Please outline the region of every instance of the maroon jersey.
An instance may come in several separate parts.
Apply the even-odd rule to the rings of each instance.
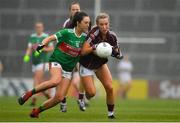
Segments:
[[[69,18],[64,22],[63,27],[64,28],[70,28],[70,29],[74,28],[73,23],[72,25],[72,20],[73,19]]]
[[[89,32],[87,37],[86,40],[90,45],[91,46],[95,44],[97,44],[101,42],[106,42],[108,43],[115,48],[117,48],[118,47],[117,38],[114,32],[110,31],[107,32],[106,39],[103,40],[100,32],[98,27],[97,26],[95,27]],[[90,53],[90,54],[83,56],[80,57],[80,64],[89,69],[96,69],[100,67],[104,64],[107,63],[108,59],[106,58],[101,58],[93,53]]]

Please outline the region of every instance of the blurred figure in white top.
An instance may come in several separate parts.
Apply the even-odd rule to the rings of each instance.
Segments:
[[[128,90],[131,88],[132,76],[131,74],[133,69],[133,65],[131,61],[129,59],[128,55],[124,55],[124,58],[121,60],[120,61],[118,64],[117,70],[118,68],[118,77],[120,84],[120,97],[124,99],[126,99]]]

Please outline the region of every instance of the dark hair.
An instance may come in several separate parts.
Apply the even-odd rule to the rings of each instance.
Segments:
[[[83,19],[84,17],[89,16],[84,12],[76,12],[72,20],[72,24],[74,28],[75,27],[77,26],[77,22],[79,22],[80,23]]]
[[[76,4],[80,6],[80,3],[75,1],[71,2],[71,4],[69,6],[69,10],[71,10],[72,5],[75,5]]]

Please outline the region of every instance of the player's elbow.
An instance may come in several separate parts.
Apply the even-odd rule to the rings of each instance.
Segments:
[[[49,48],[49,51],[53,51],[54,49],[53,45],[52,47],[51,45]]]
[[[80,55],[83,56],[87,54],[84,50],[81,50]]]
[[[92,52],[94,50],[87,48],[82,48],[81,51],[81,56],[87,55],[88,54]]]

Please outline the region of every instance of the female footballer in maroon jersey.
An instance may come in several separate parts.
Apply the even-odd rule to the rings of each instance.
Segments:
[[[108,62],[108,59],[106,58],[102,58],[98,57],[95,53],[97,44],[101,42],[108,42],[112,47],[113,51],[111,56],[112,56],[119,59],[123,58],[120,52],[120,48],[118,47],[117,40],[115,33],[111,31],[109,31],[109,15],[105,13],[102,13],[97,16],[96,21],[97,26],[94,27],[89,33],[87,37],[87,41],[84,44],[81,52],[82,56],[80,59],[80,70],[81,82],[83,83],[86,93],[86,97],[89,99],[95,95],[96,91],[93,78],[93,73],[95,73],[97,77],[101,82],[105,89],[106,93],[106,100],[108,111],[108,118],[112,119],[115,118],[114,115],[114,100],[112,82],[112,77],[108,67],[106,63]]]

